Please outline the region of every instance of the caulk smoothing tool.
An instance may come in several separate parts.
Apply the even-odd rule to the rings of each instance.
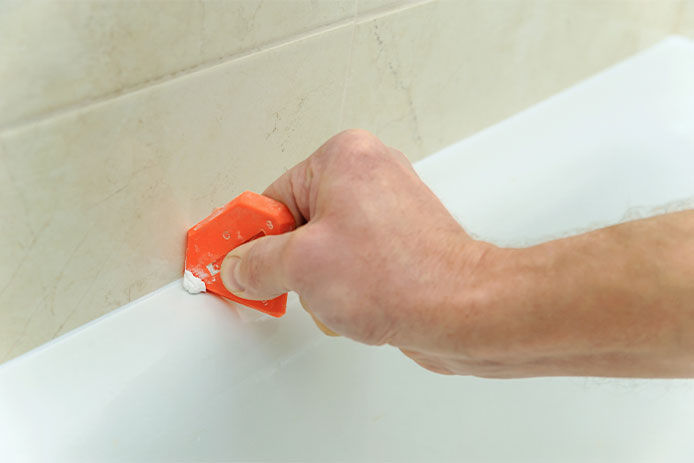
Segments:
[[[256,301],[243,299],[235,296],[225,288],[219,275],[221,263],[227,253],[240,245],[262,236],[279,234],[293,230],[296,226],[292,214],[284,204],[262,195],[246,191],[221,208],[217,208],[206,218],[188,230],[183,286],[191,293],[210,292],[253,308],[276,317],[284,315],[286,308],[287,293],[270,300]]]

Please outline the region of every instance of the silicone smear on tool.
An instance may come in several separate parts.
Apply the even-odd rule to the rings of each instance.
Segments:
[[[290,231],[295,227],[294,219],[285,205],[272,199],[252,192],[246,191],[221,208],[215,209],[212,214],[191,228],[187,234],[187,244],[185,262],[185,269],[204,282],[205,290],[276,317],[282,316],[286,310],[287,293],[270,300],[260,301],[247,300],[235,296],[224,287],[219,274],[221,264],[226,254],[241,244],[266,235],[275,235]]]

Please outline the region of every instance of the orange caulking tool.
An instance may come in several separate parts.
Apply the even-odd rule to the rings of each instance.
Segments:
[[[188,230],[185,264],[184,286],[190,292],[198,292],[207,291],[232,300],[276,317],[281,317],[286,311],[286,293],[271,300],[257,301],[243,299],[235,296],[224,287],[219,274],[221,263],[228,252],[240,245],[262,236],[279,234],[290,231],[295,227],[293,216],[284,204],[262,195],[246,191],[221,208],[215,209],[212,214]]]

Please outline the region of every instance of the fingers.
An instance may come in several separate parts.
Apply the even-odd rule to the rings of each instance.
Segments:
[[[325,334],[333,337],[340,336],[339,334],[333,331],[321,322],[312,312],[308,307],[304,299],[300,297],[300,302],[302,306],[311,316],[314,322],[321,331]]]
[[[351,157],[361,154],[377,152],[381,150],[386,150],[392,158],[409,170],[414,172],[413,166],[402,153],[394,149],[386,147],[377,137],[363,130],[352,129],[344,131],[330,138],[309,157],[289,170],[281,176],[266,189],[263,194],[285,204],[293,214],[297,226],[301,225],[310,220],[316,209],[318,185],[331,160],[342,156]]]
[[[287,171],[271,184],[262,194],[285,204],[292,214],[294,218],[296,225],[299,226],[307,222],[311,216],[309,194],[314,174],[311,158],[308,158]]]
[[[432,372],[444,375],[452,375],[453,373],[450,369],[443,365],[439,359],[422,353],[402,348],[400,348],[401,352],[420,366]]]
[[[288,253],[285,252],[289,242],[295,232],[290,232],[284,234],[267,236],[259,238],[236,248],[227,254],[221,265],[220,274],[223,283],[227,290],[239,297],[252,300],[262,300],[271,299],[280,295],[292,288],[289,287],[290,275],[286,275],[286,269],[290,267],[284,260]]]
[[[257,239],[236,248],[227,255],[221,264],[220,275],[223,283],[230,292],[239,297],[252,300],[260,300],[271,299],[290,290],[288,283],[290,277],[283,272],[288,266],[280,260],[287,254],[283,251],[286,247],[291,233],[280,235],[273,235]],[[323,333],[329,336],[339,336],[339,334],[333,331],[322,323],[310,310],[304,300],[300,298],[301,305],[311,316],[314,322]]]
[[[271,299],[290,290],[288,283],[289,277],[284,270],[289,267],[281,260],[288,254],[284,252],[291,234],[273,235],[257,239],[236,248],[227,255],[221,264],[220,275],[223,283],[227,289],[235,295],[244,299],[257,300]],[[314,322],[323,333],[329,336],[339,336],[339,334],[333,331],[323,324],[310,310],[304,300],[300,298],[301,305],[311,316]]]
[[[315,203],[317,192],[316,186],[321,172],[320,155],[324,149],[325,144],[309,157],[286,172],[271,184],[262,194],[283,203],[289,208],[298,227],[310,220],[315,209]]]

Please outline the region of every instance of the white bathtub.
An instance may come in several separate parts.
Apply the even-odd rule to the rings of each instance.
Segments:
[[[337,461],[694,462],[694,380],[619,380],[580,378],[501,380],[439,376],[421,369],[390,347],[370,348],[347,340],[322,337],[291,294],[287,316],[278,320],[223,302],[211,295],[187,295],[178,281],[0,367],[0,461]],[[676,36],[518,115],[417,163],[420,174],[472,234],[505,245],[529,244],[665,209],[691,207],[694,196],[694,43]]]

